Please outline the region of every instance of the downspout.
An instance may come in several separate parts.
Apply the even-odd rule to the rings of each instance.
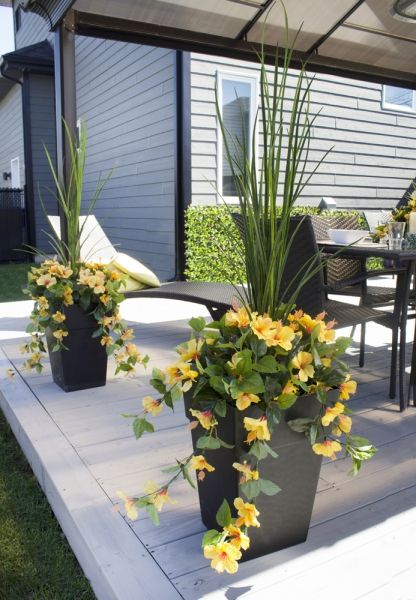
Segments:
[[[31,132],[30,103],[29,80],[26,76],[22,81],[9,75],[5,72],[8,66],[7,61],[2,58],[0,65],[0,70],[1,76],[21,86],[22,110],[23,134],[24,155],[25,191],[25,215],[28,239],[27,243],[32,246],[36,246],[35,225],[34,198],[33,181],[33,171],[31,147]]]

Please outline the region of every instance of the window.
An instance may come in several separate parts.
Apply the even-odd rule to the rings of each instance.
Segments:
[[[258,102],[258,78],[225,73],[218,73],[218,99],[227,138],[227,144],[234,157],[239,160],[243,160],[244,144],[248,155],[247,159],[251,159],[251,135],[254,125]],[[228,200],[236,200],[237,194],[230,167],[228,163],[226,150],[221,130],[218,123],[218,146],[217,150],[218,164],[217,171],[218,179],[217,183],[219,194]]]
[[[21,188],[20,187],[20,166],[19,159],[18,157],[11,160],[11,187],[17,189]]]
[[[387,85],[383,85],[383,92],[382,107],[383,109],[407,112],[416,113],[416,93],[414,90]]]

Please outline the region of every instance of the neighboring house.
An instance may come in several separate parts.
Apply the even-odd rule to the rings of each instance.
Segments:
[[[254,63],[194,54],[189,59],[190,81],[189,98],[178,97],[178,54],[175,50],[83,37],[76,37],[76,85],[78,118],[85,121],[88,133],[85,196],[91,198],[100,175],[114,169],[95,212],[111,240],[123,250],[139,258],[166,280],[175,276],[175,238],[177,230],[178,158],[178,130],[186,125],[180,117],[181,101],[191,115],[190,127],[192,192],[185,199],[185,203],[212,204],[222,201],[220,195],[232,202],[235,198],[235,191],[226,162],[216,116],[215,87],[227,128],[231,132],[249,132],[257,108],[259,71]],[[311,106],[313,114],[321,110],[313,129],[309,167],[314,166],[326,150],[333,149],[302,195],[301,203],[317,205],[324,196],[333,196],[341,208],[391,208],[400,199],[416,172],[416,101],[415,92],[319,74],[312,85]],[[47,172],[41,148],[43,142],[54,152],[54,107],[52,74],[42,76],[25,66],[16,79],[31,78],[26,105],[31,107],[30,134],[22,116],[22,85],[0,77],[0,173],[12,171],[11,161],[19,158],[20,184],[26,183],[33,208],[31,213],[36,244],[45,244],[41,231],[44,227],[37,190],[46,188]],[[16,51],[6,56],[10,65],[22,52],[29,65],[29,55],[53,42],[46,20],[37,15],[22,12],[15,0]],[[48,211],[54,209],[47,195]],[[0,187],[8,185],[0,175]],[[33,181],[26,180],[29,171]],[[28,170],[29,158],[33,167]],[[258,154],[261,158],[260,140]]]

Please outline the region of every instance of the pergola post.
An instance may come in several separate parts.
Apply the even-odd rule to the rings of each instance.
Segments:
[[[71,134],[75,140],[77,128],[76,101],[75,58],[75,34],[68,24],[68,16],[57,28],[54,35],[55,95],[56,117],[56,136],[57,170],[59,181],[64,187],[69,183],[71,167],[69,147],[65,132],[64,121],[65,121]],[[61,238],[63,242],[67,244],[67,224],[65,216],[60,209],[60,218]]]

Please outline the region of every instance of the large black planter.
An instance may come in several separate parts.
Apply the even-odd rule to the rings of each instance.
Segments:
[[[52,336],[52,331],[48,328],[46,332],[46,337],[52,373],[53,381],[66,392],[103,386],[106,384],[107,356],[105,348],[100,344],[100,338],[92,338],[92,334],[97,328],[97,320],[91,315],[87,315],[77,304],[63,309],[66,316],[65,322],[69,333],[64,339],[64,344],[70,350],[65,350],[53,352],[52,348],[56,345],[56,339]]]
[[[299,399],[294,406],[283,413],[285,420],[274,429],[269,445],[278,453],[278,458],[269,457],[259,462],[260,477],[273,481],[282,489],[275,497],[262,494],[255,499],[256,508],[260,511],[259,519],[261,528],[250,527],[249,534],[251,542],[249,550],[243,552],[243,560],[247,560],[306,541],[319,477],[322,458],[312,452],[310,441],[302,434],[293,432],[285,422],[289,420],[304,417],[315,417],[319,410],[319,403],[315,396],[308,396]],[[243,426],[243,418],[247,416],[257,418],[261,416],[261,411],[253,405],[243,412],[229,406],[226,418],[219,418],[218,434],[221,439],[236,446],[232,449],[206,450],[206,458],[216,471],[208,473],[204,481],[198,483],[198,488],[202,520],[208,529],[219,529],[214,516],[225,497],[232,508],[235,497],[242,496],[239,484],[241,474],[231,467],[234,461],[241,463],[251,457],[247,453],[248,446],[243,442],[247,437],[247,432]],[[189,413],[189,408],[200,408],[192,402],[189,392],[185,397],[185,409],[189,418],[194,419]],[[200,450],[196,448],[196,441],[201,434],[201,427],[191,430],[195,453],[200,454]]]

